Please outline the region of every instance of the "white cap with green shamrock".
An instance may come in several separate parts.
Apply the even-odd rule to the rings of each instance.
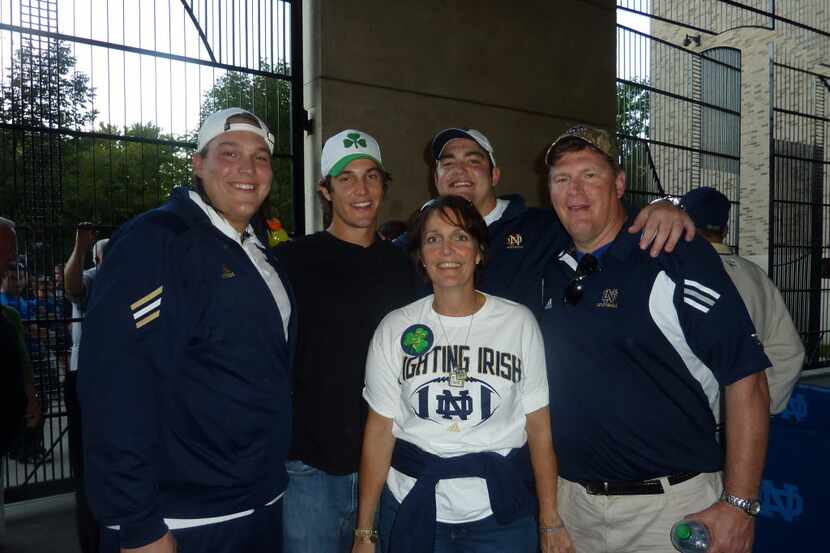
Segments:
[[[353,161],[357,159],[369,159],[375,162],[379,168],[383,169],[381,154],[377,141],[370,134],[354,129],[346,129],[336,134],[327,140],[323,147],[321,159],[321,176],[337,176]]]

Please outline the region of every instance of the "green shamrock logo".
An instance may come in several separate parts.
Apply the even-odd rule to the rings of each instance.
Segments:
[[[343,140],[344,147],[348,148],[353,147],[356,149],[359,147],[367,148],[367,144],[366,140],[358,133],[349,133],[346,139]]]
[[[433,344],[434,338],[433,332],[427,327],[423,325],[413,325],[406,329],[401,338],[401,346],[405,353],[412,356],[417,356],[422,354],[429,350]]]

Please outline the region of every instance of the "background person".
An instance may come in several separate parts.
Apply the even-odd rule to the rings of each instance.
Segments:
[[[23,381],[26,400],[22,431],[15,432],[17,438],[11,448],[9,455],[19,457],[19,462],[26,462],[30,460],[22,453],[23,443],[23,435],[28,433],[42,437],[39,430],[43,421],[43,415],[40,397],[35,387],[33,367],[29,350],[29,342],[22,321],[25,317],[11,304],[0,302],[0,304],[10,308],[5,311],[8,320],[18,329],[20,354],[23,371]],[[0,258],[0,281],[8,283],[14,282],[15,293],[19,294],[22,290],[17,288],[17,283],[25,283],[27,279],[25,268],[18,260],[17,253],[17,238],[14,222],[0,216],[0,248],[3,252]],[[18,296],[22,303],[20,305],[29,305],[29,302]]]
[[[90,223],[80,223],[76,229],[74,247],[65,265],[61,280],[64,286],[65,295],[72,304],[71,345],[69,369],[64,380],[64,399],[67,411],[67,424],[70,464],[75,481],[75,519],[81,550],[85,553],[95,553],[99,552],[100,529],[89,507],[85,487],[80,404],[77,395],[77,377],[78,363],[82,334],[83,319],[97,272],[103,261],[104,249],[109,239],[95,240],[97,232]],[[83,267],[91,249],[94,266],[84,271]]]
[[[4,500],[6,465],[6,455],[22,427],[27,405],[27,389],[31,384],[31,366],[29,362],[19,313],[8,306],[0,305],[0,350],[3,362],[0,368],[0,549],[2,549],[5,536],[5,519]],[[3,279],[9,270],[16,270],[16,258],[17,250],[15,226],[11,220],[0,217],[0,279]]]
[[[682,199],[685,209],[697,226],[699,234],[708,241],[719,255],[724,268],[737,289],[754,324],[765,353],[773,364],[766,372],[770,396],[770,414],[777,414],[785,409],[802,369],[805,352],[801,339],[779,290],[759,266],[733,252],[729,246],[723,243],[728,231],[728,221],[731,204],[723,194],[711,187],[700,187],[685,194]]]
[[[93,288],[84,325],[77,387],[81,404],[87,493],[92,510],[103,527],[102,552],[168,552],[179,551],[222,553],[279,553],[282,548],[282,499],[287,481],[285,466],[291,422],[290,370],[295,328],[291,293],[279,264],[265,246],[264,224],[254,218],[271,191],[274,136],[259,117],[240,108],[230,108],[207,116],[199,130],[198,151],[192,158],[194,189],[176,188],[167,202],[122,226],[111,240]]]
[[[445,196],[425,204],[412,225],[410,248],[414,260],[432,283],[434,294],[391,312],[377,328],[368,353],[364,396],[370,407],[363,443],[360,473],[360,507],[353,551],[373,551],[375,509],[380,501],[380,540],[388,552],[459,551],[537,553],[541,531],[541,551],[571,551],[570,542],[557,511],[555,491],[556,463],[551,442],[543,345],[537,322],[530,311],[519,304],[475,290],[475,276],[487,255],[487,231],[484,221],[471,203],[457,196]]]
[[[28,286],[29,278],[25,262],[19,261],[12,266],[6,268],[6,272],[0,283],[0,305],[5,305],[16,310],[23,320],[30,320],[36,318],[35,301],[26,297],[26,290]]]

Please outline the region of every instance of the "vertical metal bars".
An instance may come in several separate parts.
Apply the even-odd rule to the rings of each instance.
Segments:
[[[830,153],[827,149],[827,139],[830,132],[830,114],[827,110],[828,83],[825,77],[806,70],[772,61],[773,83],[772,135],[770,148],[772,153],[771,176],[770,276],[777,284],[804,339],[807,352],[806,368],[830,367],[830,252]]]
[[[713,186],[720,190],[735,203],[739,202],[738,189],[740,150],[740,57],[736,52],[711,52],[702,55],[641,32],[617,25],[617,132],[622,164],[627,176],[629,198],[632,204],[641,205],[665,193],[680,195],[697,186]],[[738,224],[732,226],[729,242],[738,245]]]

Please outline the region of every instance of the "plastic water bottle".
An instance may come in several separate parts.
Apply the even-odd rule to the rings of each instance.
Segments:
[[[694,521],[681,520],[674,524],[670,533],[672,544],[680,553],[703,553],[709,551],[710,537],[708,529],[704,524]]]

